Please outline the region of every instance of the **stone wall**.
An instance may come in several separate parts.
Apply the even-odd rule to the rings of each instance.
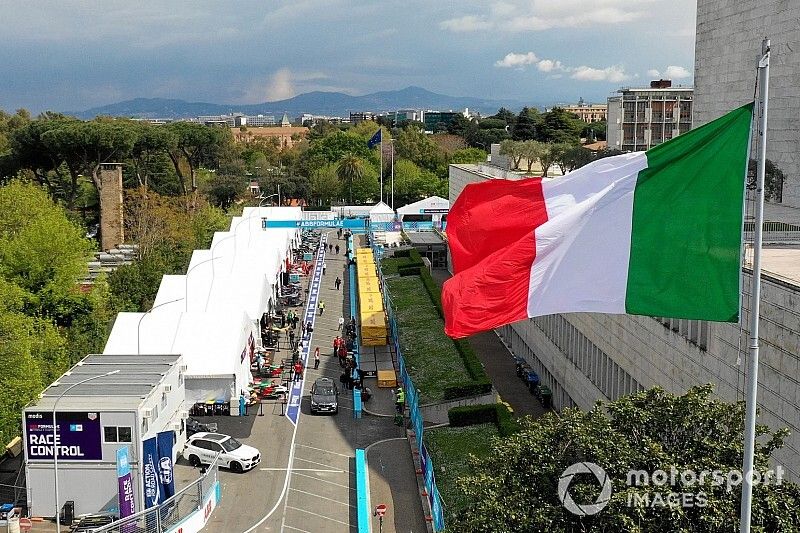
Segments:
[[[800,101],[800,4],[797,0],[698,0],[695,57],[694,127],[704,124],[753,99],[756,74],[756,59],[760,52],[762,39],[766,37],[771,39],[772,58],[770,69],[770,88],[767,156],[787,175],[783,190],[783,204],[800,208],[800,123],[797,118]]]

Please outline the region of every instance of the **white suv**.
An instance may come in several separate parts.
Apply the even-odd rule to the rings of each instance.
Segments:
[[[199,466],[203,464],[211,464],[219,453],[219,465],[228,467],[235,472],[242,472],[250,470],[260,463],[260,453],[258,449],[241,443],[233,437],[219,433],[201,432],[191,436],[185,445],[182,456],[194,466]]]

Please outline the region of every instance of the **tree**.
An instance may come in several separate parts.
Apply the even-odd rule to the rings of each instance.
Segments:
[[[516,115],[511,111],[505,107],[501,107],[496,114],[486,118],[498,119],[503,121],[507,125],[513,128],[516,122]]]
[[[524,107],[520,112],[516,119],[512,132],[512,138],[517,141],[532,140],[537,138],[537,131],[542,121],[541,115],[537,109],[533,108]]]
[[[450,163],[457,164],[484,163],[487,159],[487,152],[477,148],[465,148],[456,151],[451,155]]]
[[[483,130],[500,129],[505,130],[507,124],[505,120],[492,118],[486,118],[478,122],[479,129]]]
[[[566,408],[559,416],[549,413],[538,420],[522,419],[520,431],[492,444],[492,452],[484,460],[470,459],[473,473],[458,479],[458,491],[468,499],[465,508],[454,510],[452,520],[462,532],[494,531],[501,532],[544,531],[554,532],[591,531],[729,532],[738,530],[739,506],[741,487],[714,484],[711,472],[718,470],[724,476],[741,470],[745,402],[730,404],[713,398],[711,384],[692,388],[684,396],[676,396],[655,388],[603,405],[599,404],[589,412]],[[559,480],[568,466],[589,461],[600,466],[608,476],[613,488],[607,506],[595,515],[579,516],[566,510],[559,499]],[[758,484],[753,495],[753,522],[762,531],[793,531],[800,518],[800,486],[784,481],[780,484]],[[758,427],[754,468],[762,474],[770,468],[770,454],[781,446],[788,432],[784,429],[772,433],[762,425]],[[601,487],[594,476],[579,475],[573,478],[566,489],[577,504],[595,503]],[[659,505],[645,506],[635,503],[668,496],[672,493],[687,494],[695,502],[698,494],[703,493],[707,502],[706,506]],[[667,472],[665,485],[636,483],[643,478],[629,473],[645,472],[651,476],[658,471]],[[702,471],[709,473],[701,482],[697,479]],[[672,482],[669,478],[674,468],[678,473]]]
[[[166,128],[143,123],[138,126],[137,135],[132,147],[130,156],[133,172],[136,176],[137,184],[147,190],[151,180],[151,176],[156,173],[164,173],[164,157],[170,147],[175,146],[177,141],[172,131]]]
[[[552,143],[538,143],[538,159],[542,168],[542,176],[547,177],[549,169],[554,163],[558,156],[558,144]]]
[[[410,160],[419,166],[431,170],[436,170],[437,166],[443,162],[444,158],[442,153],[438,147],[422,130],[415,127],[409,127],[402,130],[395,141],[395,146],[397,157]]]
[[[581,136],[588,139],[590,142],[606,140],[607,123],[604,119],[603,121],[597,121],[585,124],[581,132]]]
[[[563,142],[571,144],[579,144],[581,131],[585,128],[585,123],[572,114],[565,111],[561,108],[556,107],[542,115],[542,120],[537,132],[536,139],[542,142],[555,143],[559,143]]]
[[[583,166],[593,161],[595,157],[592,151],[581,146],[573,146],[566,144],[560,144],[557,149],[555,162],[561,170],[563,175]]]
[[[244,193],[247,187],[244,179],[239,175],[215,173],[213,179],[204,184],[200,188],[200,192],[204,194],[210,203],[224,210],[229,208],[237,198]]]
[[[541,159],[546,149],[541,143],[531,140],[519,142],[519,151],[521,155],[526,161],[527,167],[526,172],[530,173],[532,169],[533,164]],[[546,177],[546,169],[544,174]]]
[[[523,146],[521,142],[511,140],[511,138],[500,142],[500,154],[509,157],[512,164],[511,169],[518,169],[522,158],[524,156],[523,151]]]
[[[364,162],[355,155],[351,154],[343,157],[339,162],[337,166],[337,176],[346,187],[349,195],[349,203],[352,204],[353,200],[353,183],[361,179],[364,174]]]
[[[467,139],[469,135],[478,129],[477,122],[467,118],[460,114],[454,116],[452,120],[448,124],[448,133],[461,136]]]
[[[231,135],[228,128],[222,128],[210,127],[200,124],[181,121],[177,121],[164,126],[173,134],[175,141],[169,148],[168,152],[174,166],[176,173],[181,181],[181,188],[184,194],[187,194],[186,177],[181,166],[181,162],[185,162],[188,167],[192,191],[197,190],[196,170],[203,164],[215,164],[222,152],[231,143]]]
[[[332,205],[335,199],[340,198],[341,192],[341,184],[337,172],[337,165],[329,164],[314,171],[310,178],[311,192],[310,196],[313,205]]]
[[[782,170],[769,159],[765,160],[765,177],[764,192],[766,201],[772,200],[778,202],[782,202],[782,190],[785,179],[785,175]],[[757,168],[757,161],[750,158],[748,167],[747,184],[747,188],[751,190],[756,190]]]

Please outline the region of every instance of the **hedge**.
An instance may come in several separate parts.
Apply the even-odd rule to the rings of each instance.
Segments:
[[[501,403],[456,407],[448,410],[448,419],[451,427],[456,427],[467,426],[486,423],[493,423],[497,426],[499,433],[503,436],[507,436],[512,434],[519,430],[519,424],[505,404]]]
[[[452,340],[466,368],[473,381],[459,386],[448,387],[444,393],[445,399],[452,399],[489,393],[492,389],[492,385],[479,359],[465,339]],[[438,286],[427,269],[421,268],[419,274],[428,294],[435,305],[439,315],[444,321],[444,313],[441,301],[441,292]]]

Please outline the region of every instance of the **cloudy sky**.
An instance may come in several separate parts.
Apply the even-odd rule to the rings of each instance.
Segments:
[[[0,17],[4,22],[0,45],[0,108],[71,111],[138,97],[159,97],[220,103],[253,103],[281,99],[312,90],[343,91],[354,95],[415,85],[449,95],[515,99],[534,103],[572,102],[580,98],[600,102],[620,86],[645,84],[655,76],[671,77],[675,83],[692,84],[696,0],[400,0],[236,0],[232,1],[104,0],[0,0]]]

